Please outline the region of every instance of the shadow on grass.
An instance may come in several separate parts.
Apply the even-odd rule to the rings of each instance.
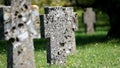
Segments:
[[[108,30],[109,32],[110,27],[105,25],[98,25],[100,26],[96,26],[95,33],[91,34],[86,34],[85,29],[86,28],[82,28],[77,31],[76,32],[76,42],[77,46],[83,46],[87,44],[101,43],[106,42],[109,40],[111,40],[106,37]]]
[[[76,42],[77,46],[83,46],[87,44],[96,43],[108,41],[105,39],[105,35],[89,35],[91,36],[87,35],[82,36],[80,35],[76,35]],[[34,41],[34,45],[35,51],[44,50],[46,50],[47,43],[47,39],[35,39]],[[7,46],[7,42],[5,41],[0,41],[0,55],[2,53],[6,53]]]
[[[105,39],[106,35],[101,35],[103,34],[99,35],[83,35],[85,36],[76,35],[76,45],[79,46],[83,46],[87,44],[91,44],[96,43],[102,42],[101,43],[106,41],[107,43],[107,39],[106,38]],[[47,42],[47,40],[45,39],[35,39],[34,42],[34,46],[36,51],[39,50],[46,50]],[[77,31],[77,33],[78,33],[78,32]]]
[[[35,51],[40,50],[45,50],[46,48],[47,43],[46,39],[35,39],[34,41],[34,45]],[[0,54],[5,54],[7,51],[7,41],[0,41]]]
[[[76,35],[76,45],[79,46],[84,46],[88,44],[104,43],[107,42],[111,39],[107,39],[105,34],[95,34],[91,35],[83,34],[84,35],[80,34],[79,36],[79,31],[78,33],[77,31],[78,35]],[[34,45],[35,51],[44,50],[46,50],[47,43],[47,39],[35,39],[34,41]],[[7,42],[5,41],[0,41],[0,54],[4,54],[8,51],[6,51],[7,47]],[[118,43],[116,40],[111,41],[114,43],[116,43],[117,42]],[[120,41],[119,39],[118,41]]]
[[[91,44],[98,43],[107,42],[106,35],[88,35],[82,36],[78,35],[77,37],[76,35],[76,45],[79,46],[83,46],[87,44]]]
[[[40,50],[46,50],[47,43],[47,39],[35,39],[34,41],[34,45],[35,51]]]
[[[5,41],[0,41],[0,54],[6,53],[7,51],[6,52],[7,48],[7,42]]]

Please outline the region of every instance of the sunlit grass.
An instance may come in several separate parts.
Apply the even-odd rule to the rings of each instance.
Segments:
[[[103,30],[102,28],[100,32],[100,28],[97,28],[97,31],[94,33],[89,35],[79,31],[76,34],[76,39],[77,47],[77,51],[75,55],[71,55],[67,57],[67,61],[65,65],[61,66],[62,65],[57,66],[59,65],[49,65],[45,62],[47,61],[46,56],[46,49],[45,51],[46,44],[46,40],[35,40],[35,60],[36,68],[120,68],[120,39],[109,39],[111,40],[105,39],[105,37],[107,33],[107,28],[106,28]],[[7,66],[6,50],[6,46],[3,45],[7,45],[5,43],[1,42],[0,43],[0,68],[6,68]]]
[[[6,58],[6,54],[0,54],[0,68],[7,68],[7,63],[6,60],[7,62]]]
[[[85,31],[83,27],[84,27],[82,23],[82,28],[81,26],[77,32],[76,30],[76,38],[77,50],[76,54],[68,56],[67,57],[67,61],[65,65],[51,65],[47,64],[46,53],[46,40],[44,39],[36,40],[34,41],[35,53],[35,60],[36,68],[120,68],[120,39],[106,39],[106,37],[105,37],[109,29],[109,27],[103,26],[102,27],[98,25],[97,26],[95,33],[89,34],[87,34],[83,31]],[[7,45],[6,42],[2,41],[0,41],[0,68],[7,68],[7,60],[6,49]],[[101,23],[100,22],[104,23],[105,21],[104,19],[103,21],[101,17],[100,21],[97,22]],[[81,19],[79,19],[79,24],[81,24]],[[82,14],[82,10],[81,12],[78,13],[81,14]],[[79,18],[81,18],[80,16]]]

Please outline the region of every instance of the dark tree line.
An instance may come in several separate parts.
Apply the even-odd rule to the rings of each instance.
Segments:
[[[69,0],[73,6],[85,8],[88,7],[92,7],[98,9],[99,9],[104,12],[109,16],[110,23],[110,27],[111,27],[107,35],[107,37],[120,38],[120,0]],[[10,5],[11,1],[12,0],[4,0],[4,4],[6,5]],[[67,0],[66,1],[67,3]]]
[[[107,35],[107,37],[112,38],[120,38],[120,0],[69,0],[71,1],[73,6],[85,8],[88,7],[92,7],[98,9],[99,9],[104,12],[109,16],[110,26],[111,27]]]
[[[96,1],[93,6],[93,7],[97,8],[101,8],[100,9],[108,14],[110,22],[110,27],[111,27],[107,35],[107,37],[116,38],[120,38],[120,0],[96,0]]]

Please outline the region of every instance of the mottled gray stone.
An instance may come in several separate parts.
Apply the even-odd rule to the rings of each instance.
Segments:
[[[96,17],[95,12],[91,9],[93,8],[86,8],[86,11],[84,13],[84,18],[83,16],[84,20],[84,24],[86,25],[86,32],[89,33],[93,33],[94,31],[94,25],[96,21]]]
[[[42,36],[40,37],[46,38],[48,39],[47,54],[47,62],[51,64],[64,64],[66,61],[66,57],[67,53],[69,54],[71,52],[75,52],[76,48],[75,40],[74,31],[75,30],[77,29],[77,18],[76,13],[73,12],[73,8],[69,7],[65,8],[66,7],[45,7],[45,14],[41,16],[41,34]]]
[[[66,50],[66,54],[72,54],[76,53],[76,46],[75,37],[74,30],[75,32],[78,28],[78,20],[77,15],[74,11],[73,13],[73,8],[71,7],[64,7],[67,20],[66,25],[65,23],[66,27],[65,35],[66,41],[66,48],[65,46]]]
[[[40,38],[40,19],[39,19],[39,7],[37,5],[33,5],[31,7],[32,12],[31,12],[31,19],[32,19],[32,21],[33,23],[29,25],[32,26],[29,28],[31,30],[31,34],[33,36],[33,38],[37,39],[36,38]],[[0,33],[0,38],[2,40],[6,39],[4,38],[4,25],[3,22],[9,22],[9,19],[8,20],[3,20],[3,17],[6,19],[9,18],[11,16],[11,11],[10,10],[11,9],[11,6],[0,6],[0,27],[1,28],[0,31],[1,33]],[[21,19],[25,21],[27,18],[24,17]],[[3,7],[5,11],[7,11],[7,12],[6,12],[3,14]],[[8,12],[7,10],[9,10]],[[31,28],[31,27],[33,27]],[[34,28],[32,29],[32,28]],[[33,29],[35,29],[33,30]],[[6,9],[5,9],[6,8]],[[3,16],[4,15],[4,16]],[[34,34],[33,34],[34,33]]]
[[[11,6],[2,6],[2,11],[0,10],[1,11],[3,15],[1,16],[4,20],[4,22],[2,22],[2,26],[5,26],[3,27],[2,27],[4,31],[2,32],[4,32],[5,40],[9,41],[8,42],[8,46],[7,51],[8,49],[7,56],[7,68],[35,68],[34,53],[33,39],[38,38],[40,38],[40,29],[39,24],[40,26],[39,15],[38,8],[35,7],[35,4],[34,6],[32,5],[31,4],[29,0],[12,0],[11,2]]]
[[[8,40],[8,36],[10,36],[10,34],[7,34],[8,32],[5,32],[10,30],[9,28],[11,27],[10,23],[13,21],[11,20],[11,6],[4,6],[4,8],[3,8],[3,18],[4,20],[3,20],[3,26],[4,26],[4,35],[5,37],[4,37],[4,40]],[[9,35],[7,36],[7,35]]]
[[[8,41],[7,56],[7,68],[35,68],[34,58],[34,54],[33,39],[36,38],[40,38],[40,29],[39,12],[38,13],[39,8],[35,6],[37,5],[31,5],[29,0],[12,0],[12,5],[10,6],[0,6],[0,33],[1,31],[0,35],[0,39],[6,40]],[[4,37],[5,35],[5,39]]]
[[[3,23],[7,22],[5,23],[10,22],[11,22],[10,16],[11,14],[11,10],[10,12],[11,7],[9,6],[0,6],[0,10],[1,8],[0,13],[0,40],[5,40],[5,33],[4,33],[6,28],[9,26],[10,28],[9,24],[5,26],[5,24]]]
[[[40,25],[39,16],[38,7],[37,7],[34,5],[30,5],[30,3],[26,3],[30,1],[21,0],[19,1],[15,1],[17,2],[13,1],[12,4],[12,9],[11,6],[0,6],[0,29],[1,27],[0,32],[1,32],[0,35],[0,39],[4,40],[8,40],[8,46],[7,51],[8,49],[7,58],[7,64],[8,62],[7,67],[10,68],[35,68],[34,61],[34,54],[33,39],[36,38],[40,38]],[[17,5],[17,9],[16,7]],[[5,35],[5,39],[4,37]]]
[[[40,17],[39,10],[39,6],[35,5],[32,5],[32,11],[31,15],[32,13],[32,18],[33,24],[35,27],[34,28],[37,33],[33,35],[34,40],[35,39],[37,39],[41,38],[40,31]]]

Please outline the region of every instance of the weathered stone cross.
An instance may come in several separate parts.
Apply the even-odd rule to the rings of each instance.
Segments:
[[[33,39],[36,38],[40,38],[39,27],[38,28],[36,27],[40,25],[37,23],[41,22],[39,20],[39,12],[37,12],[34,8],[33,9],[29,0],[12,0],[11,2],[11,6],[7,7],[8,6],[3,7],[4,21],[4,31],[5,39],[8,40],[8,51],[7,55],[8,53],[7,60],[8,58],[7,64],[8,62],[7,68],[35,68],[34,57],[34,52]]]
[[[38,38],[40,37],[39,28],[40,27],[36,28],[37,27],[36,23],[39,23],[39,13],[37,12],[32,8],[29,0],[20,0],[18,1],[12,0],[11,5],[12,6],[6,7],[8,6],[3,7],[4,15],[4,33],[6,40],[10,41],[9,42],[8,51],[8,68],[35,68],[34,61],[34,53],[33,40],[34,38]],[[71,53],[75,53],[76,48],[74,30],[78,29],[77,28],[77,17],[75,12],[73,12],[73,8],[69,7],[65,8],[66,7],[46,7],[45,9],[45,13],[44,17],[41,17],[42,19],[41,27],[42,37],[49,38],[49,43],[47,51],[47,59],[48,63],[53,64],[64,64],[66,61],[66,55]]]
[[[88,34],[90,33],[94,33],[94,28],[96,21],[96,17],[95,13],[92,8],[86,8],[86,11],[84,12],[83,21],[84,19],[85,29]]]
[[[41,16],[41,32],[42,36],[40,37],[48,38],[47,54],[47,62],[51,64],[64,64],[66,61],[66,54],[68,54],[72,52],[74,53],[76,48],[75,39],[74,30],[77,29],[77,18],[76,13],[73,12],[73,8],[69,7],[46,7],[45,10],[45,14]]]

